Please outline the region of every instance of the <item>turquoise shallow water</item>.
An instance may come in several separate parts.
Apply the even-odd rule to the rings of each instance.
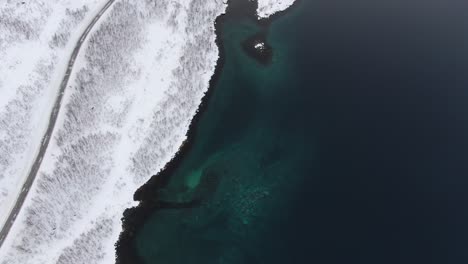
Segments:
[[[183,203],[198,199],[201,205],[188,209],[164,210],[156,211],[145,224],[136,241],[138,252],[149,263],[255,263],[267,257],[257,253],[259,246],[272,247],[267,245],[262,245],[261,237],[272,232],[269,222],[279,221],[274,215],[282,216],[278,210],[289,202],[288,192],[292,191],[299,180],[291,176],[297,168],[297,164],[310,160],[313,154],[306,150],[306,145],[290,146],[291,140],[305,140],[306,135],[300,131],[288,131],[283,127],[285,118],[289,118],[280,109],[290,102],[285,101],[285,93],[291,84],[288,74],[292,69],[289,64],[287,50],[275,50],[274,62],[269,66],[265,67],[246,55],[241,46],[242,41],[259,32],[261,28],[248,18],[237,18],[223,23],[222,37],[225,44],[225,63],[222,73],[198,125],[193,147],[185,156],[180,166],[171,177],[169,185],[159,193],[161,200]]]
[[[303,1],[268,27],[267,39],[274,51],[272,64],[264,66],[247,56],[240,45],[245,40],[265,28],[240,15],[224,21],[222,30],[225,64],[197,125],[190,150],[184,153],[176,169],[172,170],[167,187],[154,190],[153,199],[173,206],[154,209],[137,229],[134,244],[138,256],[147,263],[467,263],[468,241],[468,179],[468,89],[468,20],[462,11],[467,6],[457,1],[432,2],[422,1],[353,1]]]

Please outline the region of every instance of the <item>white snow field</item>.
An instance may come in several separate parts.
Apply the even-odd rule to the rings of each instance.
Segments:
[[[42,1],[38,0],[18,1],[8,1],[0,2],[0,179],[0,227],[3,225],[13,207],[36,156],[44,133],[48,125],[48,121],[67,63],[77,39],[89,22],[106,1],[102,0],[54,0]]]
[[[214,27],[215,19],[226,10],[225,0],[139,0],[116,0],[91,31],[76,60],[52,137],[35,181],[0,251],[0,264],[72,264],[115,263],[115,244],[122,229],[121,220],[124,209],[137,205],[133,200],[134,192],[160,170],[174,156],[185,139],[189,125],[207,89],[218,58]],[[29,129],[23,128],[36,119],[39,128],[48,116],[35,115],[39,105],[49,106],[51,98],[55,98],[54,86],[43,88],[44,92],[37,92],[20,99],[18,113],[27,113],[23,115],[14,113],[7,121],[0,121],[0,140],[17,134],[22,139],[42,136],[32,124]],[[28,56],[41,56],[48,51],[24,46],[19,42],[8,47],[19,49],[18,67],[31,67]],[[277,5],[270,3],[261,9],[264,14],[271,14],[287,7],[277,0]],[[13,99],[3,100],[6,82],[3,77],[8,68],[0,68],[2,76],[0,90],[2,97],[1,110]],[[24,155],[20,153],[10,158],[7,163],[2,158],[0,165],[8,164],[9,168],[19,168],[19,165],[9,165]],[[40,69],[50,79],[62,80],[55,73],[47,75],[53,68]],[[26,119],[8,130],[3,129],[15,118]],[[65,60],[67,48],[62,48],[64,52],[55,54],[55,61]],[[14,90],[6,95],[12,98],[23,96],[24,92]],[[95,10],[102,2],[90,1],[89,10]],[[20,79],[26,87],[36,82],[25,77]],[[48,6],[51,0],[34,2],[39,7]],[[5,49],[3,40],[0,44],[0,52],[9,53],[14,51]],[[21,173],[12,171],[11,178],[20,178]],[[69,2],[56,0],[51,5],[61,5]],[[62,73],[66,70],[58,69],[63,63],[51,63]],[[23,158],[21,168],[26,168],[28,158]],[[38,51],[26,56],[20,52]],[[38,34],[35,29],[31,29],[31,35]]]
[[[259,18],[267,18],[275,13],[285,10],[292,5],[295,1],[296,0],[256,0],[258,1],[258,5],[257,14]]]

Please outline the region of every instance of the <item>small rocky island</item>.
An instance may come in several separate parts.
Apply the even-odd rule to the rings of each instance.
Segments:
[[[257,34],[245,40],[242,44],[244,51],[251,57],[263,65],[267,65],[271,63],[273,55],[273,51],[272,47],[268,44],[264,35],[262,34]]]

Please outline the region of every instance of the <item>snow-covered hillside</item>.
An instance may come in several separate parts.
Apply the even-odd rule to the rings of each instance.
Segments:
[[[50,0],[46,1],[36,0],[28,1],[1,1],[0,6],[0,144],[0,226],[2,226],[12,208],[36,156],[45,130],[48,124],[48,119],[58,92],[60,83],[73,48],[84,28],[106,0]]]
[[[115,263],[115,244],[121,231],[121,218],[124,210],[135,205],[132,198],[135,191],[161,169],[173,157],[184,140],[189,125],[206,91],[218,58],[218,49],[215,43],[214,21],[226,9],[225,0],[164,0],[152,1],[116,0],[92,30],[78,57],[63,99],[62,106],[52,138],[37,177],[19,214],[8,236],[0,250],[0,264]],[[269,5],[263,9],[266,14],[281,10],[282,5]],[[53,98],[53,92],[45,93],[44,98]],[[32,134],[25,134],[21,138],[30,138]],[[20,133],[10,129],[11,134]],[[23,107],[28,108],[26,101]]]

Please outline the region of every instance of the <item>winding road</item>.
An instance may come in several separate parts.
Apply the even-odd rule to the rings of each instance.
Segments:
[[[94,18],[81,35],[70,57],[65,74],[60,85],[58,94],[52,111],[50,115],[48,127],[42,139],[39,151],[26,180],[24,183],[20,193],[13,208],[0,232],[0,247],[2,246],[26,198],[30,188],[35,179],[42,162],[43,157],[49,144],[56,122],[60,110],[64,92],[67,86],[75,61],[83,43],[91,30],[102,16],[116,0],[109,0]]]

